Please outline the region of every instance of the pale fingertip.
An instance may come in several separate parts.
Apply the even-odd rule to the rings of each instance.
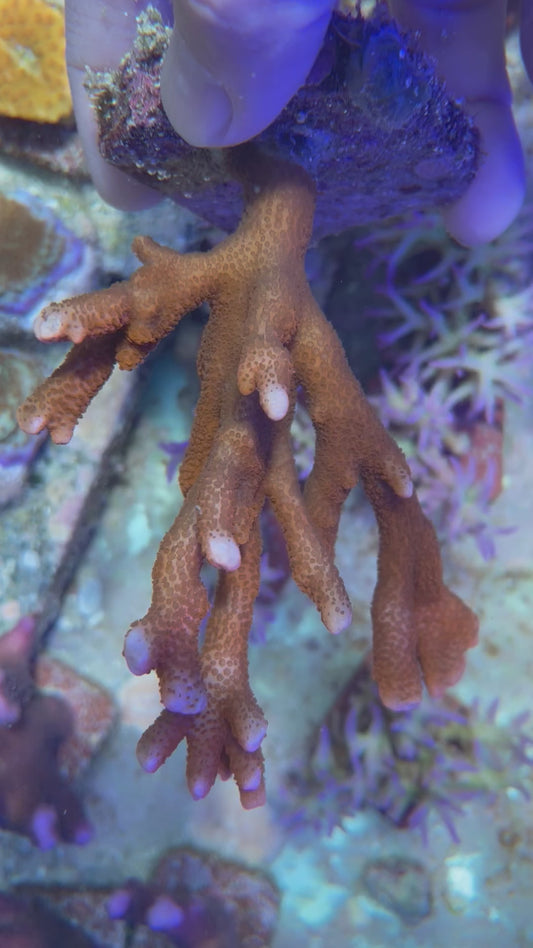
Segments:
[[[481,140],[480,145],[482,154],[480,167],[466,194],[450,207],[443,209],[443,219],[448,232],[463,246],[474,247],[492,241],[503,233],[516,217],[523,203],[525,192],[525,167],[522,149],[509,105],[492,103],[471,104],[469,109],[480,132]]]

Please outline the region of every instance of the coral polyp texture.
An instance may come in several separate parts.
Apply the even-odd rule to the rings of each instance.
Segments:
[[[342,503],[359,479],[375,512],[379,530],[378,578],[372,605],[374,674],[382,700],[391,708],[405,708],[420,700],[424,680],[430,693],[437,696],[462,676],[465,650],[476,643],[478,620],[444,584],[435,533],[420,509],[403,454],[383,428],[349,368],[341,344],[311,294],[304,272],[304,257],[313,226],[315,188],[304,170],[287,162],[262,157],[249,145],[223,158],[243,187],[246,211],[236,232],[207,253],[178,254],[142,237],[133,246],[143,266],[128,280],[99,291],[44,308],[35,329],[42,342],[68,338],[75,344],[63,364],[22,405],[17,416],[24,431],[35,434],[47,427],[56,443],[67,443],[76,423],[113,368],[132,369],[196,306],[205,300],[211,309],[197,360],[201,387],[190,440],[179,474],[184,504],[160,547],[153,570],[153,598],[149,610],[127,633],[124,655],[135,675],[157,670],[164,711],[139,741],[138,756],[145,770],[156,771],[183,738],[188,744],[187,781],[194,798],[205,797],[216,777],[234,775],[245,808],[264,802],[262,743],[267,724],[248,683],[247,641],[259,584],[260,548],[259,514],[268,499],[283,532],[294,580],[317,608],[328,631],[337,633],[351,621],[350,602],[334,562],[334,549]],[[316,435],[314,462],[302,491],[291,447],[290,428],[298,387],[302,392]],[[211,607],[199,574],[205,560],[220,571]],[[198,648],[198,627],[210,609],[204,641]]]
[[[71,113],[71,101],[65,62],[65,45],[63,12],[59,4],[50,0],[22,0],[14,4],[9,0],[0,0],[0,115],[40,122],[55,123]]]

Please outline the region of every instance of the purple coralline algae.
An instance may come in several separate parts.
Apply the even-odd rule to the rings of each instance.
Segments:
[[[0,315],[20,318],[34,312],[48,300],[50,293],[61,279],[81,266],[84,258],[84,245],[42,201],[31,194],[17,189],[10,196],[0,195],[0,216],[2,223],[0,230]]]
[[[171,849],[161,858],[148,882],[130,880],[119,886],[85,887],[78,889],[55,885],[20,885],[0,895],[0,943],[4,948],[160,948],[267,948],[274,936],[279,912],[280,895],[275,885],[265,873],[188,847]]]

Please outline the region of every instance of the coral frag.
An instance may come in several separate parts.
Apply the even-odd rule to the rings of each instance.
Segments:
[[[68,442],[77,421],[116,365],[131,370],[197,305],[206,300],[211,308],[198,359],[201,390],[190,441],[179,475],[185,503],[161,545],[153,570],[153,601],[147,614],[129,629],[124,657],[135,675],[157,670],[164,711],[139,741],[138,756],[146,771],[156,770],[184,737],[188,743],[187,782],[194,798],[205,797],[217,776],[235,775],[244,807],[260,805],[264,799],[262,743],[267,724],[247,681],[247,642],[259,580],[260,548],[259,515],[267,498],[283,530],[294,580],[315,604],[328,630],[338,633],[351,622],[350,602],[334,563],[334,547],[342,503],[359,478],[375,511],[379,530],[378,580],[372,604],[374,673],[382,700],[391,708],[404,708],[420,700],[423,680],[435,696],[457,681],[464,669],[464,651],[476,643],[478,620],[444,584],[435,533],[419,507],[404,456],[382,427],[349,368],[341,344],[312,297],[304,272],[304,257],[312,231],[315,187],[302,168],[259,155],[246,145],[230,154],[231,173],[243,184],[246,210],[237,232],[209,252],[181,255],[140,237],[133,246],[143,265],[130,279],[104,290],[44,308],[35,330],[42,341],[69,339],[75,344],[63,364],[21,406],[17,419],[25,432],[35,434],[47,427],[56,443]],[[316,435],[314,465],[301,492],[289,434],[298,385],[302,388]],[[220,571],[202,648],[198,651],[198,630],[210,604],[199,574],[204,559]]]

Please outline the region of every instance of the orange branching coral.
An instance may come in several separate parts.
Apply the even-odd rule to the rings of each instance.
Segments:
[[[194,307],[206,300],[211,308],[197,363],[202,386],[189,445],[179,475],[185,503],[160,547],[153,570],[153,599],[146,616],[133,624],[126,638],[125,657],[133,673],[142,674],[156,668],[164,711],[139,741],[138,756],[147,771],[159,767],[184,737],[188,744],[187,780],[193,797],[204,797],[218,774],[235,776],[245,808],[264,801],[262,742],[267,724],[248,684],[247,641],[259,579],[259,513],[268,498],[283,530],[294,580],[315,604],[327,629],[337,633],[350,623],[350,603],[334,562],[334,547],[342,503],[359,477],[376,512],[380,537],[378,580],[372,607],[374,634],[374,671],[384,702],[397,709],[419,701],[423,678],[432,694],[439,694],[461,676],[465,650],[476,642],[477,619],[443,584],[436,538],[414,495],[406,459],[379,422],[350,371],[339,340],[312,297],[304,272],[304,256],[311,232],[315,188],[300,167],[253,157],[248,149],[238,149],[230,158],[245,187],[246,211],[237,232],[209,252],[181,255],[138,237],[133,246],[143,265],[130,279],[107,289],[45,308],[35,330],[40,340],[69,339],[75,344],[62,366],[19,408],[19,423],[30,434],[47,427],[56,443],[67,442],[78,419],[117,361],[120,368],[133,368]],[[291,449],[290,428],[297,385],[303,389],[316,434],[314,467],[301,493]],[[205,559],[220,570],[202,649],[198,651],[198,627],[210,607],[199,573]]]
[[[71,102],[65,63],[65,46],[63,12],[58,4],[49,0],[0,0],[0,114],[12,117],[41,122],[56,122],[71,113]]]

